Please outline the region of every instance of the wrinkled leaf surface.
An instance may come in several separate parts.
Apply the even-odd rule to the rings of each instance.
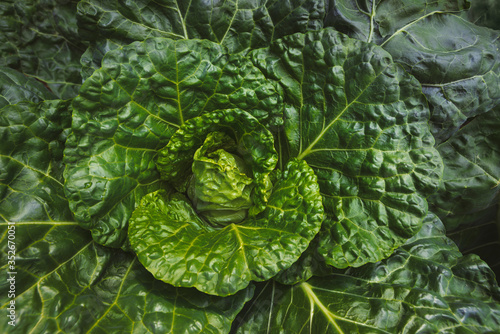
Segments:
[[[179,289],[154,279],[134,257],[122,251],[105,248],[94,243],[88,231],[82,229],[74,222],[47,221],[35,222],[15,222],[16,240],[15,278],[16,284],[15,299],[8,298],[10,271],[7,266],[8,236],[6,223],[0,223],[2,264],[0,276],[0,310],[5,318],[11,300],[15,300],[16,311],[16,326],[12,327],[5,321],[0,322],[0,331],[10,333],[161,333],[228,333],[232,320],[252,294],[254,288],[249,288],[232,297],[224,298],[210,296],[191,289]]]
[[[13,68],[27,75],[46,83],[56,96],[63,99],[68,99],[77,95],[81,82],[79,59],[85,50],[86,46],[78,35],[76,19],[76,5],[78,1],[72,0],[68,1],[62,0],[29,1],[9,0],[0,4],[0,60],[0,66],[5,66]]]
[[[14,105],[9,105],[0,110],[0,221],[49,221],[72,220],[72,214],[64,197],[62,172],[64,168],[62,162],[64,143],[66,139],[71,120],[71,111],[68,101],[55,100],[38,103],[24,102]]]
[[[4,107],[0,112],[0,290],[0,309],[3,319],[0,323],[0,333],[143,333],[228,333],[232,320],[252,294],[253,288],[249,288],[229,299],[211,297],[192,289],[177,289],[154,279],[134,257],[121,251],[104,248],[94,243],[89,232],[80,228],[73,218],[63,192],[62,163],[63,145],[71,119],[68,101],[48,101],[37,104],[25,102]],[[16,327],[8,325],[11,301],[15,302]],[[15,288],[11,290],[11,276],[15,281]],[[16,295],[9,297],[10,292]]]

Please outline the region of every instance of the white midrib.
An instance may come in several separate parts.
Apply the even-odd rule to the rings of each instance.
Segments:
[[[10,222],[0,222],[0,226],[15,225],[49,225],[58,226],[69,225],[76,226],[80,225],[76,222],[66,221],[28,221],[16,222],[12,222],[8,221]]]
[[[313,148],[318,142],[325,134],[340,118],[353,104],[357,102],[357,101],[364,93],[373,83],[385,70],[389,65],[388,65],[383,69],[382,69],[366,87],[349,103],[345,107],[319,134],[311,144],[303,151],[299,154],[297,158],[301,160],[309,154]]]
[[[442,11],[433,11],[413,21],[402,27],[396,31],[387,39],[379,46],[383,47],[395,36],[401,33],[411,26],[426,18],[435,14],[437,14],[446,13]]]
[[[307,283],[301,283],[300,286],[305,293],[309,300],[311,304],[311,322],[312,320],[312,316],[315,306],[317,306],[327,319],[335,328],[339,334],[345,334],[339,326],[336,321],[337,317],[329,311],[327,307],[322,303],[312,289],[311,285]]]
[[[124,283],[137,259],[135,258],[130,264],[128,267],[126,272],[121,282],[115,298],[113,302],[109,305],[107,309],[99,319],[97,319],[93,325],[86,333],[90,333],[107,315],[113,307],[117,305],[118,300],[121,295]]]
[[[184,38],[186,39],[190,38],[188,36],[187,29],[185,23],[185,17],[183,17],[178,4],[178,1],[176,1],[176,9],[178,13],[179,17],[181,21],[184,35]],[[187,13],[189,12],[189,8],[191,5],[191,0],[188,6],[188,10],[185,12]]]
[[[54,181],[61,186],[64,186],[61,182],[52,176],[47,173],[30,166],[10,156],[4,155],[0,155],[0,157],[4,157],[13,161],[23,166],[23,167],[33,171],[37,173],[41,174],[45,177]]]
[[[329,129],[332,125],[336,123],[337,121],[343,114],[351,105],[351,104],[355,102],[353,101],[344,108],[335,119],[326,126],[315,139],[305,150],[301,152],[301,153],[297,158],[301,160],[310,153],[310,152],[317,143],[324,135]]]
[[[370,15],[370,32],[366,42],[370,43],[372,41],[374,29],[374,19],[376,15],[376,1],[372,1],[372,7]]]

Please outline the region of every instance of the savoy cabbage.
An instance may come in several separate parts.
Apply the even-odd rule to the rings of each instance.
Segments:
[[[500,131],[500,31],[477,25],[495,21],[465,0],[351,1],[306,0],[152,1],[7,1],[0,5],[0,222],[1,239],[0,286],[1,331],[7,333],[492,333],[500,331],[500,292],[495,273],[499,275]]]

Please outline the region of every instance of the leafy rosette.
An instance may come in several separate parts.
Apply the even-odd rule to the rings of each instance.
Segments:
[[[282,171],[275,172],[278,156],[274,148],[273,135],[254,117],[241,109],[226,109],[211,112],[189,120],[173,135],[166,147],[160,150],[157,166],[163,178],[172,184],[173,188],[160,190],[144,196],[139,206],[133,213],[129,223],[129,240],[140,261],[156,278],[175,286],[192,287],[209,294],[224,296],[231,295],[246,287],[250,281],[265,281],[296,262],[320,229],[323,218],[323,206],[316,175],[304,160],[291,159]]]
[[[73,100],[72,131],[65,146],[65,193],[77,220],[83,228],[91,230],[95,241],[105,246],[116,247],[126,246],[128,222],[131,214],[143,196],[161,188],[161,180],[155,164],[158,151],[168,143],[172,135],[189,119],[220,109],[242,108],[268,127],[276,127],[282,119],[281,98],[274,86],[243,54],[230,55],[224,47],[206,40],[173,40],[165,38],[152,38],[142,42],[136,42],[107,53],[103,60],[101,69],[96,70],[83,84],[78,97]]]
[[[257,206],[253,210],[261,211],[262,207],[266,201],[266,193],[270,185],[269,174],[275,169],[278,157],[274,147],[274,136],[252,116],[246,112],[238,109],[219,110],[191,120],[173,135],[166,147],[160,150],[157,165],[163,179],[174,183],[180,191],[185,190],[188,185],[191,189],[198,183],[214,182],[210,170],[214,171],[214,164],[217,159],[218,170],[225,171],[219,176],[225,179],[220,182],[248,182],[248,178],[244,175],[250,173],[255,181],[255,199]],[[199,186],[194,193],[190,191],[197,201],[202,197],[206,197],[213,201],[217,191],[225,191],[221,184],[214,185],[215,187],[205,184],[202,191]],[[236,194],[230,194],[221,200],[221,204],[230,201],[232,196],[241,197]],[[243,188],[233,184],[232,188],[242,188],[237,193],[242,192]],[[190,179],[192,162],[194,178]],[[236,140],[226,133],[232,133]],[[209,188],[216,191],[211,193]],[[233,174],[232,178],[229,174]]]

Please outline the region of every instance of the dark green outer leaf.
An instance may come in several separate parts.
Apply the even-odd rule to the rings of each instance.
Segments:
[[[116,42],[106,39],[105,41],[99,42],[94,45],[88,47],[85,52],[81,55],[80,62],[82,67],[81,71],[81,75],[83,80],[84,81],[90,77],[96,69],[100,68],[102,60],[107,52],[117,49],[122,46]]]
[[[27,102],[7,106],[0,110],[0,221],[59,221],[72,220],[72,214],[64,197],[62,173],[63,169],[62,158],[64,146],[71,120],[71,111],[68,101],[55,100],[42,102],[38,104]]]
[[[0,66],[7,66],[47,83],[50,88],[59,98],[68,99],[76,96],[81,82],[79,60],[86,47],[82,42],[78,35],[76,23],[76,5],[78,1],[52,0],[41,1],[25,0],[7,0],[0,4],[0,62]]]
[[[431,120],[433,133],[439,144],[451,136],[470,118],[488,112],[500,103],[500,55],[498,51],[500,46],[500,32],[474,25],[454,15],[434,14],[405,28],[403,33],[395,34],[381,45],[393,56],[395,62],[401,63],[407,71],[416,77],[422,85],[423,91],[430,103],[432,115]]]
[[[274,87],[251,62],[241,55],[229,56],[224,48],[212,42],[196,40],[174,40],[159,38],[153,38],[109,52],[103,60],[103,67],[95,72],[83,85],[79,95],[74,101],[72,132],[66,144],[65,157],[66,168],[65,175],[65,190],[72,210],[83,227],[91,230],[96,241],[107,246],[120,247],[126,239],[127,221],[142,196],[160,188],[160,178],[155,166],[156,152],[166,145],[174,132],[187,120],[213,110],[231,108],[242,108],[264,123],[274,124],[281,114],[281,100]]]
[[[285,132],[288,140],[287,155],[306,160],[317,174],[327,217],[320,233],[320,252],[329,264],[339,268],[358,266],[385,258],[397,247],[418,231],[427,209],[425,198],[439,186],[442,164],[438,152],[433,148],[434,140],[428,128],[429,111],[417,81],[391,62],[390,55],[377,46],[350,39],[332,29],[325,29],[320,31],[287,36],[267,49],[257,50],[251,53],[253,61],[268,77],[279,81],[284,92],[285,112]]]
[[[331,15],[327,16],[326,25],[332,25],[354,37],[365,41],[371,33],[373,41],[383,46],[392,56],[395,62],[399,62],[420,81],[431,108],[431,121],[433,133],[440,145],[439,149],[445,160],[445,181],[442,192],[430,199],[435,211],[439,214],[448,228],[454,230],[458,227],[465,228],[493,204],[498,193],[496,167],[490,163],[496,160],[474,162],[476,157],[471,155],[476,149],[476,140],[482,142],[480,138],[467,139],[459,129],[476,116],[482,114],[490,115],[500,102],[499,32],[476,26],[461,19],[451,13],[458,15],[460,11],[468,6],[462,1],[438,1],[431,4],[424,1],[374,2],[356,7],[355,2],[337,1],[331,9]],[[479,145],[480,156],[489,155],[492,144],[498,139],[494,139]],[[475,133],[471,131],[469,137],[475,137]],[[485,118],[497,118],[492,115]],[[450,143],[445,142],[451,136]]]
[[[199,0],[187,1],[171,0],[160,3],[143,0],[131,2],[92,0],[86,0],[79,3],[78,12],[80,35],[91,44],[82,58],[83,69],[82,74],[84,78],[88,77],[95,69],[99,68],[105,51],[136,41],[141,41],[149,37],[166,37],[174,39],[206,39],[227,47],[230,53],[236,53],[249,48],[256,48],[268,46],[270,42],[289,34],[320,29],[323,25],[323,19],[325,15],[325,2],[316,0],[252,0],[206,1]]]
[[[500,252],[500,212],[499,205],[495,205],[480,212],[475,212],[473,221],[461,225],[456,229],[451,231],[447,230],[447,236],[455,242],[463,254],[475,254],[481,257],[490,267],[494,271],[497,278],[500,277],[500,259],[498,255]]]
[[[500,7],[498,7],[496,0],[473,0],[471,4],[470,10],[463,14],[463,17],[467,18],[470,21],[477,25],[484,26],[493,29],[500,30]]]
[[[323,210],[316,178],[311,168],[303,161],[292,160],[288,164],[281,177],[274,186],[273,191],[264,210],[255,217],[250,217],[239,224],[231,224],[221,229],[214,229],[204,223],[191,206],[190,201],[179,193],[171,194],[159,192],[146,195],[130,219],[129,237],[132,248],[137,252],[139,260],[156,278],[177,286],[194,287],[206,293],[224,296],[233,294],[247,286],[251,280],[262,281],[269,279],[296,261],[319,230],[323,217]]]
[[[15,70],[5,67],[0,67],[0,109],[9,104],[16,104],[22,101],[39,102],[45,100],[55,99],[57,97],[52,93],[41,83],[32,78],[30,78]]]
[[[365,41],[371,41],[384,47],[392,56],[395,62],[399,63],[420,81],[425,95],[430,102],[432,131],[439,143],[453,135],[468,118],[487,112],[500,103],[500,79],[499,32],[477,26],[457,16],[470,5],[465,1],[437,1],[430,3],[421,0],[407,1],[383,1],[377,2],[343,1],[333,3],[325,21],[325,26],[332,26],[352,37]]]
[[[17,222],[15,226],[16,235],[15,286],[16,327],[11,327],[5,320],[8,307],[12,299],[8,298],[10,271],[7,267],[7,223],[0,223],[1,264],[0,273],[0,311],[4,319],[0,323],[0,331],[4,333],[66,333],[70,334],[87,333],[104,333],[109,334],[138,333],[227,333],[234,318],[246,301],[252,297],[253,288],[249,288],[232,297],[222,298],[205,295],[193,289],[179,289],[155,280],[134,257],[121,251],[102,247],[94,243],[87,231],[80,229],[75,222]]]
[[[498,36],[486,29],[472,25],[450,14],[459,14],[470,6],[467,0],[441,0],[430,3],[424,0],[402,1],[327,1],[305,1],[276,1],[248,2],[244,1],[220,2],[215,5],[193,2],[188,5],[174,1],[163,7],[153,4],[128,5],[109,2],[102,4],[92,1],[82,3],[80,10],[80,26],[90,29],[89,40],[99,39],[89,52],[99,57],[98,49],[106,49],[106,45],[117,44],[122,45],[134,40],[142,40],[149,36],[167,36],[181,38],[205,38],[227,46],[232,53],[247,47],[256,48],[264,46],[281,37],[294,33],[320,29],[324,26],[332,26],[354,38],[383,45],[392,54],[395,61],[401,64],[421,81],[426,95],[431,103],[433,133],[440,142],[453,134],[467,118],[487,111],[499,102],[498,78],[499,68],[495,64],[499,61],[490,59],[496,53]],[[96,25],[102,28],[104,40],[94,33]],[[113,41],[105,39],[110,34],[116,37]],[[254,29],[250,39],[246,34],[249,30]],[[191,20],[191,13],[196,13],[196,20]],[[94,63],[99,64],[101,59],[96,59]]]
[[[436,13],[457,13],[469,7],[468,0],[441,0],[430,2],[423,0],[412,0],[408,1],[396,0],[383,1],[361,0],[329,0],[329,7],[328,12],[325,18],[325,26],[331,26],[352,37],[367,42],[373,42],[380,45],[384,40],[395,34],[400,33],[408,26],[426,17],[434,15]]]
[[[227,47],[230,53],[236,53],[249,47],[254,48],[266,46],[272,41],[288,34],[321,28],[325,10],[325,2],[314,0],[288,0],[284,1],[272,0],[236,0],[212,2],[197,0],[190,1],[170,0],[159,3],[143,0],[131,2],[92,0],[83,0],[78,4],[78,16],[80,32],[84,39],[91,41],[100,41],[111,39],[122,45],[152,37],[166,37],[176,39],[206,39]]]
[[[476,256],[462,257],[455,245],[444,236],[444,227],[438,220],[430,216],[419,233],[387,259],[378,263],[368,265],[326,278],[317,278],[289,287],[270,282],[253,302],[246,315],[235,322],[241,324],[238,333],[420,333],[495,333],[500,327],[500,291],[492,271]]]
[[[481,212],[498,204],[500,192],[500,106],[488,113],[477,116],[447,141],[436,146],[443,158],[444,168],[442,188],[428,200],[432,205],[432,211],[440,216],[448,230],[454,230],[460,226],[466,226],[476,220]]]

